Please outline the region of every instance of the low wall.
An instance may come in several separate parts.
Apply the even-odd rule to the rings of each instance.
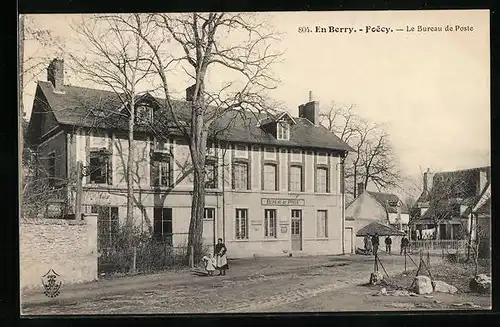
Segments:
[[[20,289],[29,289],[38,288],[43,289],[42,278],[51,268],[59,275],[57,279],[62,282],[62,286],[69,284],[96,280],[98,276],[97,269],[97,215],[89,215],[83,220],[39,219],[23,219],[20,223]]]

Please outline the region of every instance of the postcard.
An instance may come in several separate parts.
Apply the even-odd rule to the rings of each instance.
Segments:
[[[218,13],[32,14],[19,16],[19,108],[20,206],[19,211],[21,316],[126,314],[342,312],[346,311],[491,310],[490,22],[488,10],[410,11],[357,11]]]

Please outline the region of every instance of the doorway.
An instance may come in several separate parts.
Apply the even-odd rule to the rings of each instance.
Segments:
[[[291,213],[291,235],[292,251],[301,251],[302,249],[302,211],[300,210],[292,210]]]

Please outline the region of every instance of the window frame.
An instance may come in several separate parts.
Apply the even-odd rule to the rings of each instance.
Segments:
[[[155,150],[152,154],[150,166],[150,185],[154,187],[168,187],[172,186],[173,182],[173,169],[172,156],[168,153],[163,151],[159,151]],[[167,178],[165,178],[164,174],[168,174]],[[163,167],[165,163],[167,167]],[[157,162],[159,164],[156,166]],[[166,179],[166,182],[163,180]]]
[[[156,241],[165,242],[169,245],[173,246],[173,208],[169,207],[156,207],[156,206],[152,209],[154,210],[153,215],[153,237]],[[156,228],[157,224],[157,217],[156,212],[158,212],[161,211],[160,223],[161,227],[161,233],[158,233]],[[170,224],[171,233],[169,233],[164,231],[165,223]],[[165,212],[169,212],[169,214],[165,215]],[[164,217],[167,216],[167,218]]]
[[[109,153],[108,149],[104,148],[102,149],[91,149],[89,152],[89,164],[88,168],[90,172],[88,175],[88,180],[90,184],[105,185],[105,184],[112,185],[112,158],[111,153]],[[98,158],[103,157],[104,158],[103,162],[98,169],[101,171],[101,179],[93,180],[94,177],[92,173],[95,171],[92,164],[92,159]],[[104,169],[104,175],[102,172]]]
[[[150,105],[144,104],[140,104],[136,106],[134,116],[134,123],[138,124],[139,125],[145,125],[149,124],[153,122],[153,109]],[[139,109],[143,109],[146,108],[148,112],[147,113],[147,119],[149,120],[145,121],[144,119],[139,120],[139,114],[138,116]]]
[[[277,209],[264,209],[264,238],[272,239],[276,239],[277,237]]]
[[[262,185],[262,190],[267,191],[278,191],[278,184],[279,186],[278,177],[278,167],[277,163],[273,162],[264,162],[262,169],[263,172],[262,175],[263,180]],[[266,177],[266,166],[269,167],[273,167],[274,169],[274,188],[270,189],[267,188]]]
[[[248,161],[238,160],[234,160],[232,164],[232,189],[238,191],[249,190],[250,186],[249,169],[249,163]],[[246,185],[242,188],[237,188],[236,178],[237,176],[235,172],[237,170],[234,168],[238,166],[245,167],[246,169]]]
[[[330,193],[329,172],[329,168],[325,165],[317,165],[315,169],[315,192],[318,193],[327,194],[325,193]],[[325,190],[324,192],[320,190],[318,186],[319,186],[318,181],[319,183],[319,176],[318,171],[325,171]]]
[[[289,179],[288,188],[289,192],[304,192],[304,172],[303,165],[299,164],[290,164],[289,167]],[[300,170],[299,189],[300,190],[296,190],[292,189],[292,171],[294,168],[298,168]]]
[[[215,208],[213,207],[205,207],[204,209],[204,213],[203,220],[210,221],[214,221],[215,219]],[[207,218],[207,213],[210,212],[212,213],[212,217],[211,218]]]
[[[249,238],[249,231],[248,212],[249,212],[248,208],[236,208],[235,211],[235,218],[234,223],[235,221],[234,238],[236,240],[248,240]]]
[[[288,141],[290,138],[290,124],[286,122],[282,121],[280,121],[278,122],[277,123],[276,131],[277,135],[277,140],[281,140]]]
[[[216,159],[209,157],[211,158],[206,158],[205,165],[205,188],[208,189],[217,189],[218,187],[218,167]],[[209,170],[207,170],[207,166],[213,166],[213,178],[212,180],[208,180],[207,178]]]

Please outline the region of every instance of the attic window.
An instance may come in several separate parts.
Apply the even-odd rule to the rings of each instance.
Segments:
[[[153,119],[153,112],[151,107],[144,105],[139,105],[141,106],[137,106],[135,114],[135,122],[139,124],[144,125],[151,123]]]
[[[277,139],[280,140],[289,140],[290,136],[290,127],[288,123],[284,122],[278,122],[277,125]]]

